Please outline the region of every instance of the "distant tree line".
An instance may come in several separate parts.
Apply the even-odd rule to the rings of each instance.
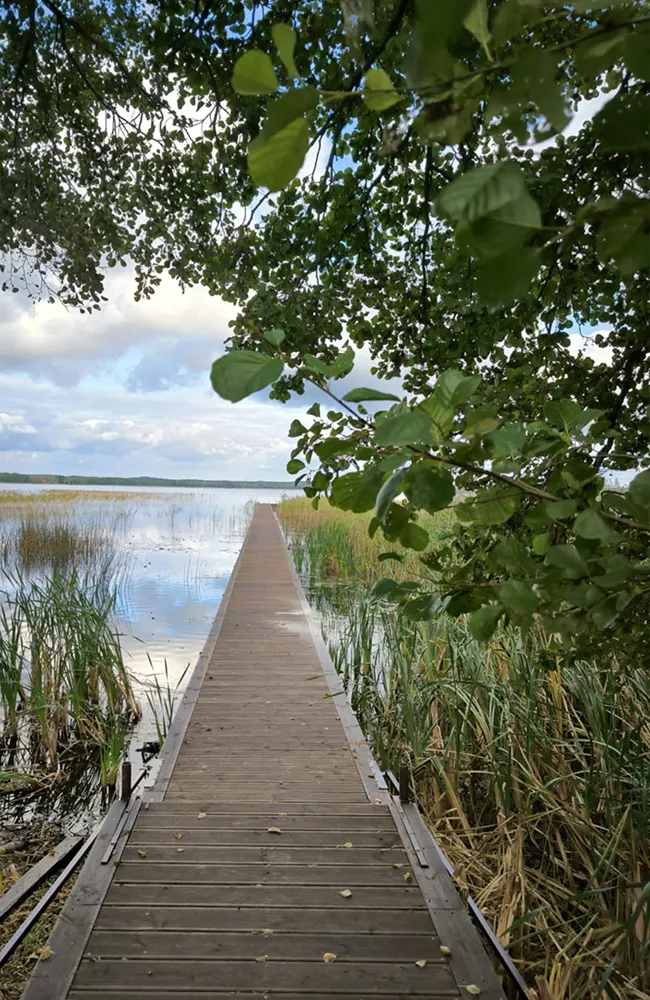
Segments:
[[[172,479],[153,477],[102,477],[51,475],[32,475],[17,473],[1,472],[0,483],[50,484],[71,485],[131,486],[146,487],[156,486],[165,487],[216,488],[255,488],[294,489],[293,482],[265,481],[212,480],[192,479]]]

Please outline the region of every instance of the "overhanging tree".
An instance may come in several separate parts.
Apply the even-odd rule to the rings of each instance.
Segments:
[[[213,385],[231,400],[270,384],[282,400],[310,379],[336,397],[335,381],[353,362],[342,341],[369,346],[378,375],[398,375],[407,394],[384,402],[358,395],[315,415],[311,427],[291,426],[297,444],[288,469],[304,477],[307,462],[313,466],[307,492],[353,510],[375,509],[373,528],[393,543],[422,550],[425,576],[420,594],[380,585],[414,616],[433,613],[441,593],[450,611],[471,611],[474,634],[486,637],[503,614],[527,625],[534,613],[568,638],[634,613],[647,591],[650,472],[639,475],[626,495],[602,487],[607,469],[643,469],[648,445],[649,108],[650,17],[645,3],[539,3],[534,0],[345,3],[91,4],[17,4],[3,57],[2,157],[10,190],[0,248],[37,257],[72,301],[94,302],[101,289],[101,264],[117,257],[135,259],[142,293],[149,294],[165,268],[182,281],[199,281],[240,306],[231,352],[213,369]],[[447,506],[458,486],[476,492],[462,507],[451,544],[430,555],[418,512]],[[567,332],[581,326],[606,328],[613,361],[606,365],[572,355]],[[578,134],[539,151],[526,145],[561,131],[582,100],[603,93],[612,99]],[[55,150],[58,159],[40,190],[30,180]],[[49,100],[52,82],[67,81],[61,99]],[[308,150],[318,164],[296,178]],[[97,110],[119,119],[107,130]],[[39,199],[47,203],[46,227],[38,213]]]

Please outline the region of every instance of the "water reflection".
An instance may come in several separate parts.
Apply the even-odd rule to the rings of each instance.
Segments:
[[[107,535],[116,554],[111,570],[112,578],[118,580],[117,621],[125,663],[133,676],[143,715],[131,738],[130,755],[136,769],[142,769],[141,747],[157,738],[155,719],[147,698],[155,677],[181,694],[189,677],[188,664],[193,665],[207,636],[247,530],[255,502],[279,502],[281,490],[153,490],[145,492],[92,487],[74,490],[75,498],[38,504],[37,508],[48,508],[47,516],[73,518],[75,523]],[[99,764],[90,753],[78,761],[65,756],[65,748],[61,757],[62,773],[45,787],[21,796],[12,812],[14,820],[24,821],[37,813],[63,822],[70,831],[86,826],[106,806],[99,785]],[[4,504],[0,510],[0,524],[4,538],[17,530],[29,505],[21,502],[15,506]],[[39,516],[35,506],[33,516]]]

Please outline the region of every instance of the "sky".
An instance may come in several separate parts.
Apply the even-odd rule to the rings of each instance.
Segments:
[[[108,298],[101,311],[85,315],[56,303],[31,303],[21,294],[0,293],[0,471],[99,476],[154,476],[176,478],[288,480],[285,468],[293,443],[286,434],[292,418],[302,416],[315,397],[312,393],[288,406],[270,400],[266,391],[234,405],[217,397],[209,385],[210,363],[221,354],[235,308],[197,286],[184,292],[170,279],[165,279],[152,299],[134,302],[135,281],[130,269],[118,268],[107,273],[105,292]],[[355,385],[377,385],[368,373],[370,358],[362,352],[352,376],[336,385],[343,393]],[[603,104],[602,97],[581,107],[566,132],[573,132]],[[575,334],[575,349],[598,350]],[[308,162],[301,173],[311,172],[315,164]]]
[[[30,303],[18,296],[0,295],[0,471],[123,476],[149,475],[175,478],[288,479],[285,469],[291,447],[286,432],[291,419],[301,411],[281,405],[260,394],[234,405],[218,398],[209,385],[209,371],[212,361],[221,354],[234,308],[198,287],[183,291],[167,279],[151,300],[134,302],[134,279],[128,269],[108,273],[105,292],[109,300],[99,313],[81,314],[57,304]]]

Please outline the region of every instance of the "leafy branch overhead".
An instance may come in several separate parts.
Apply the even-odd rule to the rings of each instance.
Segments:
[[[594,3],[575,4],[571,21],[562,9],[545,16],[543,4],[513,0],[489,6],[487,0],[434,4],[421,0],[401,68],[394,82],[382,66],[367,66],[361,87],[332,90],[303,86],[293,59],[296,35],[287,25],[274,25],[272,30],[279,57],[295,86],[282,91],[269,54],[256,48],[242,54],[234,66],[232,86],[241,95],[279,94],[268,105],[266,123],[249,147],[248,166],[254,183],[275,192],[286,187],[299,173],[310,146],[310,123],[333,104],[339,107],[316,134],[319,140],[340,114],[350,119],[389,112],[399,131],[412,128],[423,145],[458,147],[476,128],[478,116],[500,152],[495,161],[473,165],[443,185],[434,204],[438,215],[454,226],[460,247],[469,245],[479,262],[477,292],[490,307],[507,304],[525,295],[543,263],[543,248],[574,238],[575,230],[597,224],[601,257],[612,258],[626,272],[650,266],[650,208],[647,198],[627,196],[587,206],[557,227],[544,224],[539,203],[530,192],[525,172],[508,157],[508,141],[527,139],[530,126],[537,132],[561,133],[571,118],[570,86],[582,83],[588,93],[599,85],[604,73],[626,81],[611,103],[596,115],[594,126],[604,150],[650,150],[650,108],[645,88],[650,60],[650,16],[641,4],[626,4],[618,14],[616,4],[597,4],[595,9],[614,8],[594,18]],[[468,32],[480,43],[470,66],[453,55],[440,39],[466,50]],[[552,22],[546,38],[535,37],[530,31],[539,21]],[[487,222],[490,242],[481,239]],[[285,37],[284,47],[278,43],[277,36]]]
[[[526,625],[534,615],[575,643],[616,621],[621,636],[648,616],[648,466],[650,450],[650,16],[647,3],[598,0],[376,0],[370,3],[268,0],[266,4],[92,0],[38,0],[0,12],[0,174],[0,283],[6,291],[54,299],[90,311],[101,307],[105,268],[134,267],[138,297],[152,295],[167,273],[184,287],[199,283],[235,307],[226,354],[211,370],[214,389],[232,402],[264,389],[283,402],[316,385],[323,400],[291,424],[290,470],[316,503],[323,496],[344,509],[375,511],[372,532],[398,554],[405,545],[420,555],[423,574],[402,591],[382,584],[415,615],[432,613],[438,599],[453,613],[471,613],[474,633],[483,636],[505,615]],[[455,528],[435,553],[426,542],[426,517],[454,503]],[[370,360],[371,388],[337,391],[337,381],[351,372],[357,350]],[[612,489],[617,476],[631,487]]]
[[[443,607],[455,614],[471,612],[470,625],[476,638],[488,639],[504,615],[528,628],[537,614],[549,630],[569,639],[580,630],[610,625],[632,600],[650,589],[650,470],[637,474],[626,493],[606,488],[592,461],[593,450],[607,428],[601,410],[585,409],[571,399],[561,399],[544,407],[544,419],[526,423],[499,418],[496,407],[480,402],[481,379],[452,369],[441,374],[429,396],[410,403],[374,389],[355,389],[339,399],[326,378],[339,379],[351,369],[349,348],[324,372],[314,359],[304,364],[303,377],[323,387],[341,409],[322,414],[318,403],[311,410],[314,420],[309,428],[295,419],[288,433],[297,440],[288,467],[317,505],[322,494],[339,508],[360,513],[374,509],[370,533],[380,532],[387,541],[422,553],[423,578],[418,586],[378,580],[374,594],[402,603],[412,618],[426,617]],[[239,398],[272,382],[289,359],[233,350],[213,364],[213,387],[227,398]],[[446,544],[427,554],[429,537],[420,517],[453,505],[457,523]],[[370,417],[363,403],[395,402]],[[444,599],[441,605],[422,600],[433,587]],[[316,456],[320,468],[307,480],[307,464]],[[250,364],[257,357],[255,382],[251,382]],[[457,490],[468,489],[467,498],[458,503]],[[272,340],[285,341],[278,330]]]

